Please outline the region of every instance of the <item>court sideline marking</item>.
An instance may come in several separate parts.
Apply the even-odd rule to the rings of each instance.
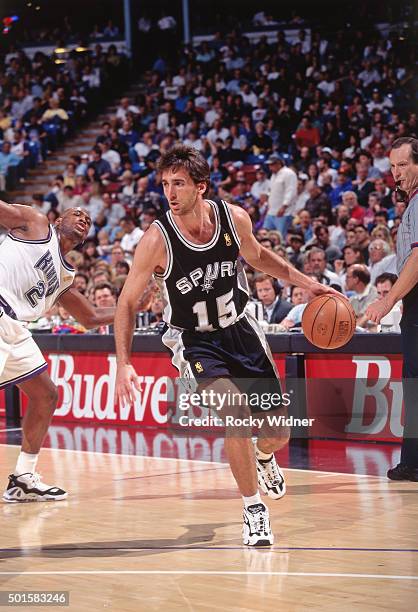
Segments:
[[[372,579],[393,580],[407,580],[418,581],[418,576],[404,575],[371,574],[353,573],[303,572],[256,571],[223,570],[58,570],[54,571],[0,571],[0,575],[16,575],[20,576],[35,575],[210,575],[233,576],[246,576],[250,575],[261,576],[306,577],[321,577]]]
[[[210,464],[224,467],[229,465],[225,462],[207,461],[184,458],[168,457],[157,457],[146,455],[137,455],[122,453],[114,453],[97,451],[93,451],[74,449],[67,449],[43,447],[40,452],[50,451],[61,452],[71,452],[107,456],[128,457],[140,459],[150,459],[162,461],[172,461],[193,463],[209,465]],[[369,478],[386,481],[387,480],[386,476],[379,476],[363,474],[344,473],[321,470],[313,470],[300,468],[283,468],[285,471],[294,472],[315,473],[325,475],[348,476],[358,478]],[[0,446],[20,448],[22,445],[14,444],[0,443]]]

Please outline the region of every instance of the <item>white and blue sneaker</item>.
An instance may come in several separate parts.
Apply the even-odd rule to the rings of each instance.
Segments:
[[[271,528],[268,508],[262,503],[257,503],[244,508],[243,513],[243,543],[248,546],[271,546],[274,542],[274,537]]]
[[[29,502],[56,501],[63,500],[68,496],[67,492],[58,487],[46,484],[41,481],[41,474],[36,473],[25,473],[17,476],[12,473],[9,477],[9,483],[3,495],[3,500],[10,503]]]
[[[277,463],[273,452],[271,459],[267,460],[260,459],[257,447],[255,445],[256,465],[258,481],[259,486],[263,492],[267,494],[272,499],[279,499],[285,495],[286,491],[286,485],[283,473]]]

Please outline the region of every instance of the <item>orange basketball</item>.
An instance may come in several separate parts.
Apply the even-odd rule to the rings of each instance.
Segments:
[[[353,308],[346,298],[335,295],[324,295],[322,296],[317,296],[308,303],[303,313],[302,320],[302,329],[307,339],[314,345],[319,348],[326,349],[334,349],[344,346],[352,337],[354,333],[356,325],[356,317]]]

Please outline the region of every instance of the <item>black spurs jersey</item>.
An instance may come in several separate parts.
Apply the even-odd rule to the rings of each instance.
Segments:
[[[227,203],[223,201],[216,202],[208,200],[213,210],[215,221],[215,231],[210,241],[206,244],[195,244],[186,239],[181,233],[175,222],[175,216],[169,211],[161,218],[154,222],[161,232],[166,245],[167,257],[167,266],[164,274],[154,274],[160,287],[165,306],[163,317],[167,325],[180,329],[207,332],[228,327],[242,317],[248,298],[248,285],[242,266],[237,260],[240,242]]]

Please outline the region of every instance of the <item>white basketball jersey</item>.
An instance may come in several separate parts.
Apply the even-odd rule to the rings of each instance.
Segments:
[[[61,253],[56,229],[49,225],[49,232],[47,238],[40,240],[24,240],[9,234],[0,246],[0,305],[7,314],[20,321],[33,321],[41,317],[56,301],[62,293],[72,285],[75,273],[74,268],[66,261]]]

